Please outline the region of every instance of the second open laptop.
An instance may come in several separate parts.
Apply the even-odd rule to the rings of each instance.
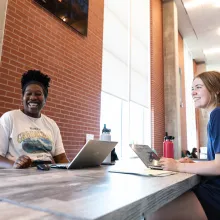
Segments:
[[[162,170],[163,168],[158,163],[159,159],[160,159],[151,148],[147,145],[145,145],[131,144],[130,146],[132,149],[137,155],[141,160],[148,168]],[[155,161],[158,164],[156,165],[155,166]]]
[[[108,155],[114,148],[117,144],[119,142],[107,141],[93,140],[89,140],[82,148],[79,152],[71,162],[67,164],[53,164],[52,163],[51,168],[60,168],[73,169],[77,169],[89,167],[93,167],[101,165],[101,164]]]

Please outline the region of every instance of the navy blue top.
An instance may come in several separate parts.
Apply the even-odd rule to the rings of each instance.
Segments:
[[[215,154],[216,154],[220,153],[220,107],[216,107],[210,114],[210,118],[207,127],[207,133],[208,137],[207,148],[207,154],[208,160],[215,160]],[[220,187],[220,176],[216,178],[214,182],[217,183]]]

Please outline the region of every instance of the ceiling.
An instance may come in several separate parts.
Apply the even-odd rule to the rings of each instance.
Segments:
[[[179,31],[187,45],[190,52],[197,63],[205,62],[207,66],[211,66],[213,69],[220,70],[220,0],[175,0],[177,6],[178,14],[178,19]]]

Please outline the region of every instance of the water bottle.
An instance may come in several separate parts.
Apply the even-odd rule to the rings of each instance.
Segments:
[[[111,141],[111,133],[110,135],[111,129],[107,129],[106,126],[106,124],[104,124],[104,128],[102,129],[101,140],[106,141]]]
[[[106,124],[104,124],[104,128],[102,129],[102,133],[100,139],[103,141],[111,141],[111,133],[110,135],[111,129],[107,129],[106,126]],[[111,163],[111,151],[108,156],[107,156],[103,162],[104,163],[108,164]]]
[[[168,135],[167,131],[164,138],[163,147],[163,156],[166,158],[174,158],[174,146],[173,144],[174,136],[168,136]]]

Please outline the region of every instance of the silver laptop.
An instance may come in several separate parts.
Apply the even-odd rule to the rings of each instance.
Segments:
[[[161,165],[158,164],[159,159],[160,159],[156,153],[147,145],[144,145],[130,144],[130,146],[132,149],[137,155],[141,160],[148,168],[161,170],[163,169]]]
[[[53,164],[52,163],[51,168],[60,168],[73,169],[77,169],[91,167],[100,166],[101,164],[104,160],[117,144],[119,142],[107,141],[93,140],[89,140],[82,148],[79,152],[71,162],[66,164]]]

